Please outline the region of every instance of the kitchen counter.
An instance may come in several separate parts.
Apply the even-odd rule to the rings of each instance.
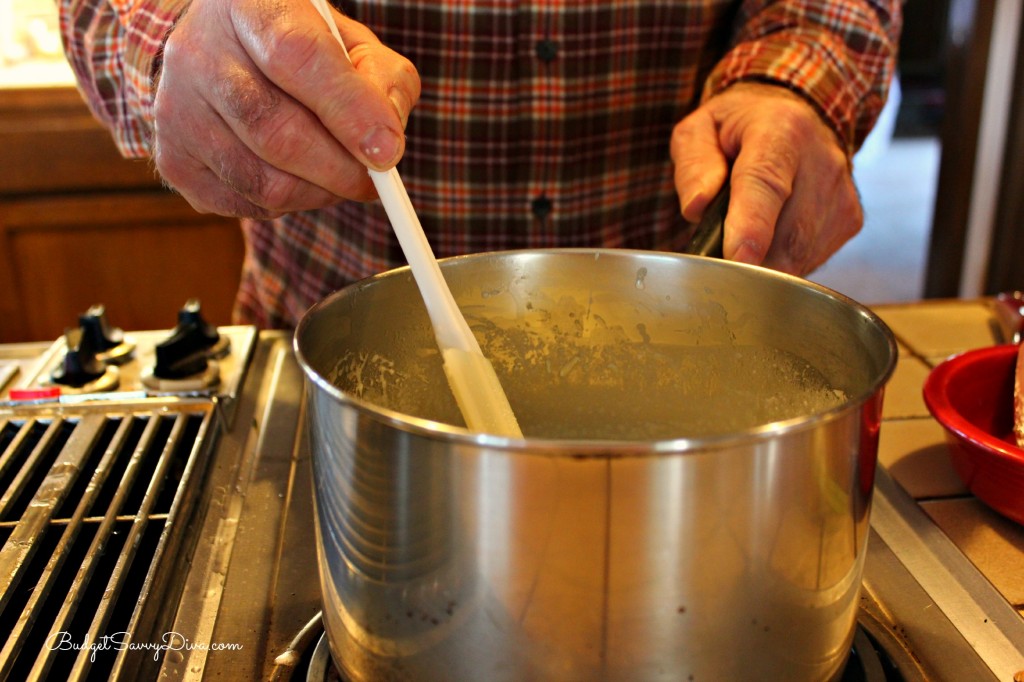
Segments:
[[[989,300],[939,300],[910,304],[876,305],[871,307],[890,327],[897,338],[900,353],[896,371],[886,390],[879,459],[894,480],[915,499],[926,513],[1019,613],[1024,617],[1024,527],[999,515],[971,495],[952,467],[943,429],[930,415],[923,400],[922,386],[930,370],[952,354],[1001,342],[994,328],[992,305]]]
[[[308,441],[301,426],[304,420],[303,379],[287,334],[263,331],[252,345],[232,343],[232,348],[248,360],[247,378],[218,400],[35,408],[39,413],[7,414],[7,431],[0,413],[0,454],[14,432],[27,442],[64,434],[61,418],[88,433],[109,421],[131,425],[145,423],[204,424],[190,432],[198,442],[184,471],[203,477],[204,486],[187,486],[181,509],[196,509],[195,516],[171,519],[161,506],[144,518],[174,542],[155,571],[161,588],[142,595],[144,582],[122,591],[110,619],[127,618],[137,606],[143,616],[132,636],[141,643],[161,643],[169,635],[196,646],[177,648],[160,657],[137,651],[121,659],[101,650],[93,671],[122,673],[119,679],[136,679],[135,667],[172,680],[293,679],[307,661],[322,632],[316,564]],[[1024,682],[1024,527],[999,516],[973,497],[953,471],[942,427],[928,414],[921,391],[930,370],[951,354],[998,343],[990,300],[942,301],[871,306],[892,328],[900,347],[899,363],[886,391],[876,482],[859,623],[883,644],[908,682],[978,680]],[[36,373],[50,344],[0,345],[0,390]],[[60,456],[86,456],[94,442],[88,434],[69,439]],[[27,634],[27,665],[31,664],[50,625]],[[160,447],[136,448],[127,437],[124,446],[97,447],[99,453],[163,452]],[[74,520],[55,511],[51,532],[63,534]],[[38,551],[28,574],[42,573],[49,557]],[[83,593],[105,594],[106,573],[96,572],[99,590],[81,589]],[[0,532],[19,532],[19,522],[0,518]],[[79,519],[88,530],[102,517]],[[131,563],[131,572],[144,576],[146,567]],[[66,654],[88,661],[90,650]],[[153,439],[171,432],[162,428],[151,430]],[[130,525],[132,517],[120,515],[112,520]],[[63,592],[54,589],[55,604],[63,600]],[[61,656],[55,670],[70,664]]]
[[[879,451],[882,467],[878,473],[862,600],[865,623],[881,624],[889,633],[889,646],[906,680],[1016,680],[1024,671],[1024,629],[1020,617],[1024,616],[1024,528],[1003,518],[973,498],[952,469],[943,430],[927,411],[921,392],[929,370],[951,354],[996,343],[992,303],[987,300],[937,301],[872,306],[894,331],[900,346],[899,363],[887,389]],[[315,607],[308,596],[285,608],[274,618],[277,632],[267,633],[266,650],[279,653]],[[296,587],[309,578],[300,572],[283,577],[270,591],[302,596],[311,591]],[[277,657],[275,673],[287,677],[290,657]],[[309,484],[300,474],[289,489],[292,494]],[[309,552],[308,547],[284,547],[283,555]],[[297,517],[307,519],[309,496],[297,496],[306,504]]]

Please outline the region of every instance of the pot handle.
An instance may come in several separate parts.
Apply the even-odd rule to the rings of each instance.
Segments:
[[[707,206],[700,221],[697,226],[690,241],[684,249],[684,253],[701,256],[723,258],[723,234],[724,224],[730,197],[730,183],[727,179],[718,193]]]

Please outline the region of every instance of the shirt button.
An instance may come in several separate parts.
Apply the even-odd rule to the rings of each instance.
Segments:
[[[551,212],[553,208],[553,203],[546,195],[540,195],[531,202],[531,209],[535,217],[543,221]]]
[[[545,40],[538,41],[535,46],[535,53],[540,60],[546,63],[550,63],[557,57],[558,47],[557,43],[549,39],[543,39]]]

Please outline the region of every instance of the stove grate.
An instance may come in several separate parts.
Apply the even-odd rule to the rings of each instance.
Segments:
[[[0,417],[0,619],[0,679],[134,679],[146,666],[155,665],[164,651],[158,629],[174,614],[162,605],[175,603],[179,580],[172,569],[187,549],[185,528],[196,504],[198,485],[188,485],[189,480],[199,477],[209,455],[214,423],[212,405],[199,403],[148,411],[103,411],[86,409],[77,414]]]

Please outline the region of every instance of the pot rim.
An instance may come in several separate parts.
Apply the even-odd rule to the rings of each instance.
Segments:
[[[603,254],[710,260],[730,268],[744,268],[758,272],[757,276],[782,279],[800,288],[807,288],[852,309],[883,335],[888,349],[888,361],[886,367],[866,390],[835,407],[809,415],[764,424],[737,432],[696,438],[678,438],[647,441],[582,439],[518,438],[473,432],[465,428],[409,415],[371,403],[341,390],[322,376],[309,364],[302,351],[300,340],[309,321],[317,311],[351,288],[365,286],[377,280],[409,271],[408,265],[381,272],[358,281],[328,295],[309,308],[300,320],[293,337],[293,350],[306,378],[338,402],[354,409],[362,416],[411,434],[473,446],[502,450],[569,455],[575,458],[632,456],[729,449],[744,443],[753,443],[816,428],[823,424],[840,419],[851,411],[859,409],[882,391],[894,372],[899,351],[893,333],[881,318],[867,307],[843,294],[820,284],[792,275],[762,267],[719,259],[680,253],[608,248],[545,248],[485,252],[439,259],[439,264],[467,259],[524,254],[582,254],[596,257]]]

